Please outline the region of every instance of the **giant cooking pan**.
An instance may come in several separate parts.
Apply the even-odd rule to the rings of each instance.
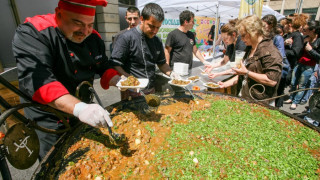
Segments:
[[[32,177],[32,179],[56,179],[59,174],[59,169],[63,169],[67,164],[68,159],[64,159],[62,156],[63,152],[72,144],[74,137],[77,137],[84,133],[83,131],[91,131],[95,128],[88,127],[84,128],[85,124],[80,124],[71,131],[63,135],[58,141],[48,154],[39,165]],[[122,101],[107,107],[106,109],[110,112],[113,108],[117,108],[118,112],[123,110],[128,109],[139,111],[143,111],[147,113],[150,109],[146,103],[144,98],[139,98],[129,101]],[[207,94],[213,94],[217,96],[229,96],[237,99],[244,100],[240,98],[230,95],[215,92],[205,91],[192,91],[194,94],[194,96],[190,96],[190,92],[186,91],[187,92],[175,94],[174,96],[166,97],[161,97],[162,101],[168,98],[172,98],[178,101],[181,99],[187,100],[191,100],[194,98],[200,98]],[[263,106],[273,110],[276,110],[289,117],[300,122],[304,125],[316,131],[320,132],[320,128],[318,127],[311,126],[307,121],[289,113],[259,102],[249,101],[247,103],[255,103]],[[57,168],[56,174],[52,174],[52,169]],[[85,152],[80,152],[76,155],[80,155]],[[116,148],[118,147],[110,146],[110,148]],[[164,104],[162,102],[161,106]]]

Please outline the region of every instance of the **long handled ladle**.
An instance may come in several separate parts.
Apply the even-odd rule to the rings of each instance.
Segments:
[[[111,126],[110,128],[108,124],[107,126],[108,130],[110,135],[111,135],[113,142],[110,142],[118,146],[120,146],[124,145],[127,140],[127,139],[124,134],[120,134],[113,132],[112,131]],[[95,90],[91,87],[89,87],[89,89],[94,95],[99,104],[99,105],[103,107],[103,105],[98,95]]]
[[[153,94],[151,94],[145,95],[141,89],[140,92],[144,97],[145,98],[148,105],[149,106],[153,107],[157,107],[159,106],[161,102],[159,97],[157,95]]]

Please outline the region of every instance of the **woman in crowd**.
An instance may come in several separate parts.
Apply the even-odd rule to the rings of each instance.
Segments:
[[[302,52],[303,44],[303,38],[300,32],[300,27],[304,25],[306,23],[305,20],[305,16],[302,16],[296,15],[291,18],[286,18],[280,21],[281,25],[283,25],[283,27],[285,35],[283,36],[285,41],[284,41],[286,53],[286,56],[290,64],[291,69],[288,74],[286,80],[286,85],[289,85],[291,81],[292,71],[298,60],[298,57],[300,57]]]
[[[242,41],[247,45],[246,52],[245,56],[240,68],[233,68],[233,70],[238,75],[225,82],[218,82],[222,89],[233,85],[238,84],[239,96],[244,98],[261,100],[273,97],[277,95],[277,91],[278,83],[280,82],[282,66],[282,58],[279,52],[273,44],[273,41],[270,39],[265,37],[262,20],[257,17],[258,16],[252,15],[254,16],[248,16],[239,21],[236,26],[241,36]],[[269,104],[274,106],[274,101],[262,101]]]
[[[297,59],[301,54],[303,46],[303,38],[299,30],[305,23],[305,16],[300,15],[293,18],[294,19],[287,18],[281,21],[281,25],[283,25],[285,33],[284,40],[285,47],[286,51],[286,57],[287,57],[291,67],[293,69],[296,64],[298,59]]]
[[[277,30],[277,20],[275,16],[273,15],[267,15],[262,18],[265,30],[267,33],[267,37],[274,40],[273,41],[274,45],[276,46],[280,53],[282,57],[282,63],[283,67],[281,77],[280,83],[278,88],[277,93],[278,96],[284,94],[285,85],[286,79],[286,77],[290,69],[290,65],[286,57],[284,46],[284,40],[282,36],[277,34],[276,32]],[[280,98],[276,99],[276,107],[282,107],[283,105],[283,98]]]
[[[223,42],[227,45],[227,49],[223,59],[219,62],[214,63],[214,64],[204,66],[206,67],[205,71],[209,74],[209,78],[213,79],[215,77],[231,73],[232,71],[233,70],[228,70],[223,72],[217,73],[210,73],[214,68],[220,67],[224,65],[230,61],[230,62],[234,62],[235,60],[235,51],[238,50],[245,50],[246,46],[238,34],[238,32],[235,26],[236,25],[237,19],[233,20],[230,20],[229,23],[222,26],[220,32],[221,30],[221,35]]]
[[[283,37],[284,36],[284,32],[283,27],[281,24],[277,24],[276,29],[276,34],[282,36]]]
[[[307,23],[303,28],[303,33],[305,37],[305,42],[303,46],[303,50],[302,54],[298,60],[298,63],[294,68],[292,75],[291,87],[291,91],[295,91],[297,89],[297,85],[299,89],[305,89],[308,81],[313,74],[315,65],[319,62],[320,56],[320,40],[319,36],[320,34],[319,23],[313,20]],[[303,91],[291,94],[290,99],[286,102],[288,103],[292,103],[290,107],[291,110],[295,110],[297,106],[300,102],[304,93]]]

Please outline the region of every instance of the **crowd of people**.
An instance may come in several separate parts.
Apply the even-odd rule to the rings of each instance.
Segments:
[[[289,99],[284,102],[283,96],[267,103],[277,107],[282,107],[284,103],[291,104],[290,109],[295,110],[298,104],[304,104],[307,102],[314,90],[303,91],[303,89],[310,88],[319,87],[319,70],[318,65],[320,57],[319,41],[320,29],[319,22],[314,20],[309,20],[309,16],[305,14],[294,14],[278,21],[274,15],[267,15],[260,19],[255,16],[248,16],[242,19],[231,20],[220,28],[222,40],[227,46],[225,56],[220,62],[216,62],[206,66],[205,70],[212,79],[219,76],[229,74],[236,74],[233,78],[226,82],[218,82],[222,88],[232,86],[237,84],[238,95],[244,97],[260,100],[267,99],[283,95],[286,87],[290,86],[290,92],[302,90],[291,94]],[[236,50],[245,50],[246,54],[243,58],[241,68],[234,68],[218,73],[211,73],[212,69],[225,65],[229,61],[234,62],[234,54]],[[243,41],[245,45],[242,45]]]
[[[164,11],[157,3],[146,4],[142,11],[134,7],[127,8],[126,17],[128,28],[118,33],[114,38],[111,55],[108,59],[105,53],[105,45],[98,32],[93,29],[96,6],[107,6],[107,2],[103,0],[60,0],[54,14],[40,15],[26,19],[25,23],[18,26],[13,41],[13,50],[18,69],[19,88],[36,102],[48,105],[66,113],[73,114],[75,118],[68,119],[71,125],[81,121],[95,127],[112,127],[113,125],[108,112],[98,104],[93,104],[76,97],[76,89],[84,80],[92,83],[96,74],[101,75],[100,83],[102,88],[107,89],[111,86],[115,86],[122,76],[132,76],[149,79],[149,83],[143,91],[147,94],[155,92],[154,84],[156,80],[155,73],[157,65],[161,72],[173,79],[181,78],[178,74],[172,70],[172,63],[177,62],[185,62],[191,69],[193,53],[206,66],[206,70],[209,74],[212,69],[225,65],[228,61],[235,61],[235,50],[242,50],[246,52],[239,68],[233,68],[226,73],[232,73],[236,76],[225,82],[219,82],[221,89],[237,84],[239,95],[245,98],[264,99],[274,97],[284,92],[281,82],[288,82],[288,75],[291,74],[291,90],[315,86],[315,81],[318,80],[319,70],[315,68],[320,56],[319,41],[319,22],[310,21],[304,16],[298,15],[282,20],[279,27],[274,17],[270,16],[260,19],[256,16],[249,16],[242,19],[231,21],[221,27],[222,40],[228,46],[222,62],[211,64],[203,59],[197,48],[194,34],[190,31],[194,25],[194,15],[191,11],[187,10],[180,13],[180,26],[169,34],[164,48],[159,37],[156,36],[164,19]],[[35,121],[38,125],[48,128],[58,130],[64,128],[58,117],[50,113],[31,107],[25,109],[25,116]],[[36,130],[40,140],[40,159],[42,159],[61,135],[47,133]],[[287,103],[292,103],[292,110],[313,92],[291,94],[292,95]],[[136,97],[142,94],[125,89],[121,93],[121,98]],[[210,74],[210,78],[215,78],[218,74]],[[274,105],[275,101],[271,100],[267,104]],[[214,33],[212,32],[209,39],[213,39]],[[277,28],[283,31],[283,35]]]

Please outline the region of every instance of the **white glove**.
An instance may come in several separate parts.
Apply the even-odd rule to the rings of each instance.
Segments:
[[[108,124],[110,128],[111,126],[112,128],[113,124],[109,116],[109,114],[107,110],[103,109],[100,105],[96,104],[88,104],[81,102],[75,105],[73,112],[74,116],[78,117],[80,121],[81,121],[89,125],[97,128],[100,127],[107,127]]]
[[[170,78],[173,79],[181,79],[181,78],[180,74],[173,71],[172,71],[170,75]]]
[[[211,65],[211,63],[207,61],[204,61],[203,64],[206,65]]]

